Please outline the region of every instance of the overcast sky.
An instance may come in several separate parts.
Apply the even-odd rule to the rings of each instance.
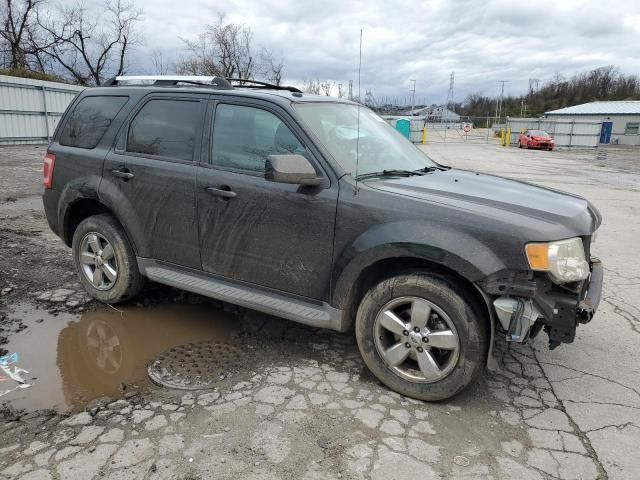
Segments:
[[[507,80],[505,94],[517,94],[526,90],[530,76],[548,81],[556,71],[570,77],[574,73],[610,64],[616,65],[625,73],[640,74],[640,0],[446,0],[423,1],[369,0],[365,1],[333,0],[227,0],[220,2],[201,0],[146,0],[137,2],[145,11],[144,31],[145,45],[137,54],[143,56],[144,48],[161,47],[175,60],[185,55],[185,50],[179,38],[193,36],[223,13],[230,22],[247,25],[253,30],[256,44],[266,47],[285,60],[285,80],[295,84],[306,78],[330,79],[345,86],[352,78],[356,95],[359,31],[364,29],[362,79],[362,93],[371,88],[375,97],[409,95],[411,79],[417,79],[416,96],[419,103],[424,96],[429,103],[441,103],[446,99],[450,72],[455,71],[455,99],[460,102],[468,93],[481,92],[490,96],[499,93],[498,80]],[[133,64],[130,72],[143,66],[143,61]]]

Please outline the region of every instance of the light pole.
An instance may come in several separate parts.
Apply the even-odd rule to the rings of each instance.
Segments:
[[[409,81],[413,83],[412,95],[411,106],[411,116],[413,116],[414,112],[415,99],[416,81],[417,80],[413,79]]]

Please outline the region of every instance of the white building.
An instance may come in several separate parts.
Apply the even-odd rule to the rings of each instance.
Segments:
[[[589,120],[602,122],[600,138],[600,144],[615,144],[640,146],[640,101],[598,101],[545,112],[545,117],[556,120]]]

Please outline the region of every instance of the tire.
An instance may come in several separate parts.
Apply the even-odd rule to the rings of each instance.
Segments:
[[[79,280],[89,295],[102,302],[110,304],[122,302],[131,298],[138,294],[144,283],[144,279],[138,270],[135,253],[121,225],[111,215],[101,214],[86,218],[78,226],[73,235],[72,248],[74,263]],[[97,270],[101,271],[94,277]],[[97,249],[100,255],[95,254]],[[90,256],[93,255],[93,264]]]
[[[463,292],[447,277],[424,272],[400,275],[383,281],[367,292],[358,308],[355,327],[358,346],[365,363],[371,372],[386,386],[403,395],[421,400],[436,401],[447,399],[459,393],[474,381],[484,369],[488,344],[488,333],[481,315],[477,313]],[[430,313],[422,314],[429,318],[427,326],[431,333],[413,333],[413,325],[409,324],[406,308],[402,302],[413,302],[410,309],[415,309],[417,318],[424,306],[430,306]],[[392,332],[382,326],[387,311],[393,311],[408,329]],[[438,373],[427,378],[418,362],[418,354],[423,359],[434,358],[441,368]],[[402,356],[401,346],[410,351],[403,363],[392,366],[386,357],[391,358],[391,345]],[[446,343],[455,343],[453,335],[457,335],[457,351],[435,348],[435,342],[441,343],[446,336]],[[435,338],[434,334],[444,323],[451,333]],[[400,325],[392,321],[394,330]],[[447,333],[445,329],[435,335]],[[424,335],[431,339],[424,341]],[[430,361],[426,361],[427,366],[431,365]]]
[[[519,147],[520,149],[524,148],[521,141],[519,141]]]

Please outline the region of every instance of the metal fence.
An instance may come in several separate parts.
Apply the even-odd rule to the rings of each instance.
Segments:
[[[519,134],[528,129],[544,130],[553,137],[557,147],[596,147],[599,143],[602,126],[602,122],[594,120],[556,119],[520,118],[507,118],[507,128],[511,128],[511,139],[510,144],[514,146],[518,145]]]
[[[408,117],[402,117],[382,116],[387,122],[396,129],[399,121],[406,120],[410,122],[410,138],[413,143],[440,143],[444,142],[453,143],[487,143],[494,140],[497,137],[493,127],[493,119],[486,117],[464,117],[456,122],[434,122],[432,118],[422,116]]]
[[[29,79],[0,75],[0,145],[36,144],[47,143],[63,113],[69,104],[84,87],[53,82]]]
[[[428,118],[419,116],[411,117],[402,117],[382,116],[390,125],[401,130],[398,126],[400,122],[409,122],[410,130],[405,133],[413,143],[485,143],[494,142],[504,144],[508,138],[510,146],[518,146],[519,134],[528,129],[544,130],[555,138],[555,145],[559,147],[595,147],[599,145],[602,122],[594,120],[519,118],[507,118],[506,123],[496,124],[494,117],[462,117],[460,121],[454,123],[448,122],[434,123]]]

